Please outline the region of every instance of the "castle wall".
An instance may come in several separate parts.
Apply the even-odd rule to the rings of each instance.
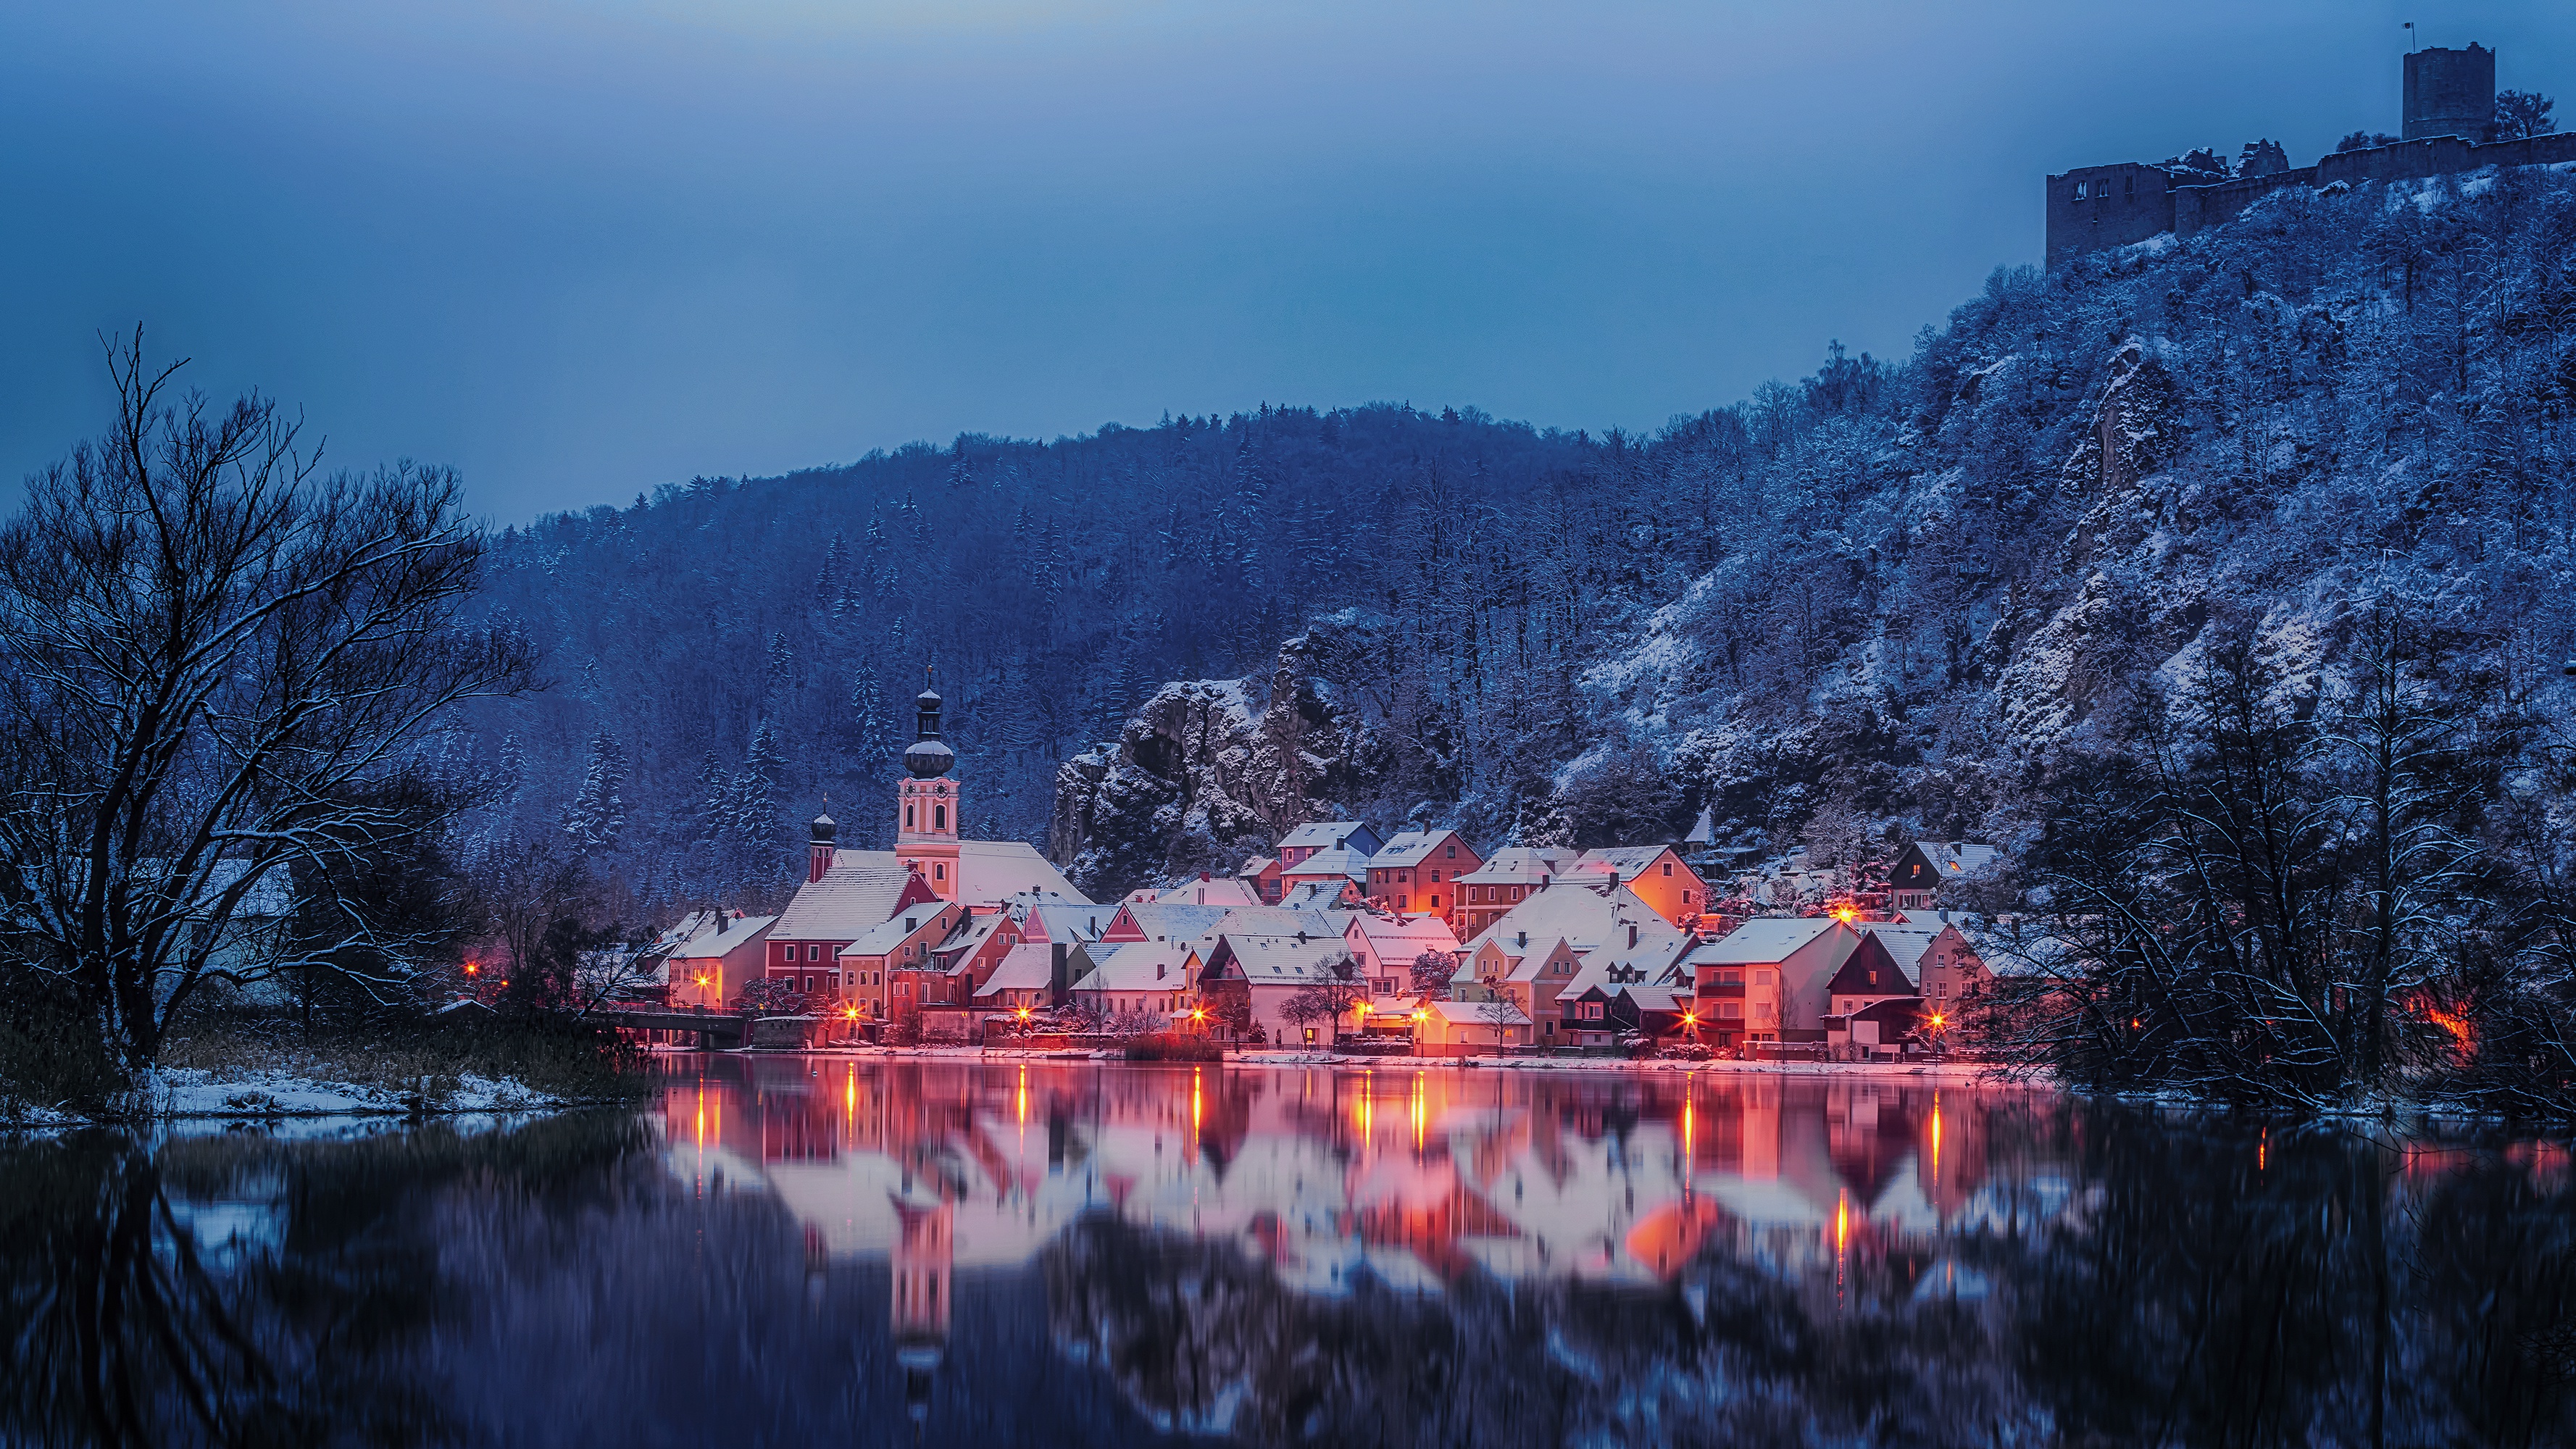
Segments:
[[[2051,267],[2086,253],[2144,241],[2166,230],[2183,237],[2238,217],[2259,198],[2283,187],[2407,181],[2470,173],[2487,168],[2576,163],[2576,133],[2554,133],[2526,139],[2478,144],[2448,134],[2326,156],[2313,166],[2260,177],[2240,177],[2210,185],[2163,188],[2165,174],[2157,168],[2134,163],[2081,169],[2048,178],[2047,262]],[[2153,205],[2124,206],[2125,172],[2151,172],[2159,182]],[[2097,200],[2092,188],[2104,174],[2118,179],[2110,201]],[[2074,184],[2088,182],[2085,201],[2073,200]],[[2134,183],[2135,194],[2143,200],[2149,193],[2144,178]]]
[[[2052,266],[2072,256],[2111,247],[2130,245],[2176,228],[2173,182],[2161,168],[2138,163],[2120,163],[2075,170],[2048,178],[2046,210],[2046,259]]]

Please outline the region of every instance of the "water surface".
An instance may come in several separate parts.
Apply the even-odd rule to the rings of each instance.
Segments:
[[[250,1131],[145,1142],[103,1133],[0,1151],[0,1279],[16,1351],[0,1369],[0,1433],[26,1443],[1129,1444],[1188,1434],[1259,1444],[2568,1444],[2576,1354],[2576,1205],[2561,1144],[2503,1133],[2284,1129],[1907,1078],[1097,1065],[676,1057],[648,1111],[288,1139]]]

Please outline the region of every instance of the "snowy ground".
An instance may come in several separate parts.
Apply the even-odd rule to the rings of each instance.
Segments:
[[[173,1069],[162,1072],[148,1092],[152,1116],[175,1118],[243,1118],[520,1112],[560,1105],[555,1099],[512,1082],[470,1075],[432,1080],[425,1095],[420,1089],[344,1082],[272,1071],[230,1071],[219,1075],[206,1069]]]

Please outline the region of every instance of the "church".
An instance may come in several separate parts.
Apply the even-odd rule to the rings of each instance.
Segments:
[[[896,840],[893,850],[840,849],[836,844],[836,824],[826,813],[813,822],[806,877],[770,931],[765,974],[789,980],[807,994],[833,994],[850,1001],[881,1001],[884,981],[848,978],[881,975],[882,953],[870,953],[866,967],[842,961],[842,951],[912,911],[916,922],[934,922],[963,906],[962,919],[995,914],[1012,898],[1056,898],[1068,903],[1091,904],[1035,848],[1025,842],[961,840],[962,790],[955,776],[955,753],[940,739],[941,696],[927,689],[917,697],[917,738],[903,753],[904,776],[895,795]],[[901,949],[928,955],[939,943],[908,941]]]

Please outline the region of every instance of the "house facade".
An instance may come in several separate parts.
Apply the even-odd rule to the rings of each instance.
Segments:
[[[1405,831],[1397,834],[1367,860],[1364,892],[1373,906],[1403,914],[1435,914],[1454,927],[1458,905],[1458,878],[1473,873],[1483,864],[1480,856],[1456,830]]]

